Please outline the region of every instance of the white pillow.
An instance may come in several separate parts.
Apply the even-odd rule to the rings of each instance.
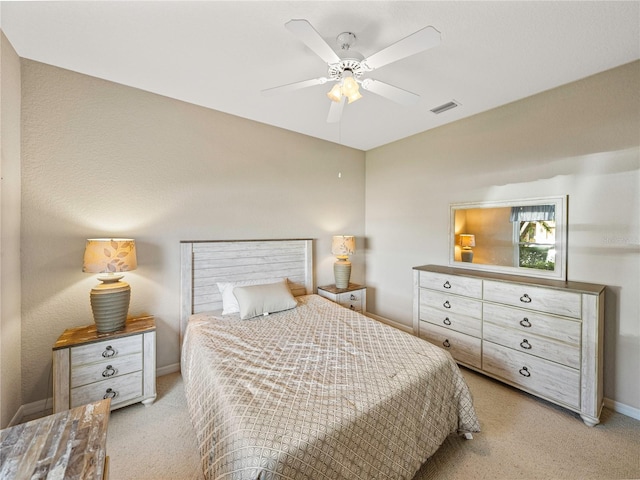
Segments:
[[[295,308],[297,303],[290,290],[286,280],[276,283],[248,286],[243,286],[235,287],[233,291],[238,301],[240,312],[240,316],[242,320],[290,309]]]
[[[236,298],[233,293],[234,288],[238,286],[248,286],[253,285],[268,284],[285,281],[287,279],[278,278],[273,279],[267,279],[251,280],[232,282],[218,282],[217,285],[222,296],[223,308],[222,314],[224,315],[232,313],[237,313],[240,311],[237,299]]]

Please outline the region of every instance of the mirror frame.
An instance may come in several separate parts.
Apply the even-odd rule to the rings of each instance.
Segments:
[[[449,265],[461,268],[484,271],[519,275],[524,276],[542,278],[557,279],[566,281],[567,275],[567,234],[568,230],[567,213],[567,196],[559,196],[501,201],[494,201],[463,203],[455,203],[450,205],[449,246]],[[555,205],[556,219],[556,261],[554,270],[540,270],[515,266],[505,266],[464,262],[455,260],[456,245],[455,214],[457,210],[523,206],[540,205]]]

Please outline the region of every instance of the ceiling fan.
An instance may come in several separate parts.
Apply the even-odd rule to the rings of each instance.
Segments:
[[[280,93],[292,91],[329,82],[337,82],[327,94],[332,101],[327,119],[329,123],[339,122],[345,102],[351,103],[362,97],[359,90],[360,86],[365,90],[403,105],[414,105],[419,99],[419,95],[371,78],[364,78],[366,74],[376,69],[434,47],[440,44],[440,32],[431,26],[425,27],[370,56],[365,58],[359,53],[351,49],[356,40],[355,34],[348,32],[341,33],[336,39],[340,48],[339,52],[334,51],[306,19],[293,19],[286,23],[285,27],[328,64],[328,75],[321,77],[288,84],[263,90],[264,94]]]

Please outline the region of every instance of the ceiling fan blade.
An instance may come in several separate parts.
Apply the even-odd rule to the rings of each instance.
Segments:
[[[262,90],[261,93],[265,95],[268,95],[293,91],[312,86],[323,84],[327,82],[327,77],[320,77],[318,78],[312,79],[293,83],[275,87],[270,88]]]
[[[303,19],[293,19],[286,23],[285,27],[294,34],[306,45],[328,64],[339,63],[340,59],[336,53],[325,41],[309,22]]]
[[[338,123],[341,119],[343,108],[346,100],[343,96],[340,102],[336,102],[332,101],[327,119],[327,123]]]
[[[440,32],[433,27],[428,26],[404,38],[376,53],[367,58],[363,61],[370,70],[376,69],[386,65],[421,52],[439,45],[441,40]]]
[[[420,99],[419,95],[410,92],[383,82],[371,79],[365,79],[362,83],[362,87],[366,90],[386,98],[402,105],[409,106],[416,104]]]

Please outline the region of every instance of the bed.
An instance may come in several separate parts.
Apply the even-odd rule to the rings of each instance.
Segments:
[[[182,372],[190,416],[196,432],[204,475],[208,479],[311,479],[315,480],[364,479],[410,479],[451,433],[467,434],[480,431],[471,396],[455,362],[447,352],[419,338],[386,325],[313,294],[312,239],[223,242],[182,242],[181,301]],[[255,316],[245,305],[286,296],[282,284],[294,299],[287,309],[263,315]],[[228,284],[232,284],[241,310],[222,314],[227,305]]]

